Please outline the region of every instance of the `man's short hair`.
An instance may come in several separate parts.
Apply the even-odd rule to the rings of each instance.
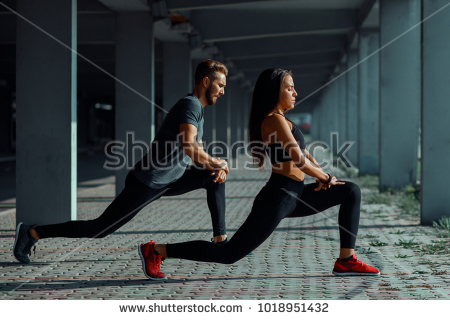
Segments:
[[[223,63],[211,59],[207,59],[198,64],[195,73],[194,77],[195,79],[195,84],[202,83],[200,82],[204,79],[202,78],[208,77],[212,83],[213,82],[218,78],[217,72],[218,73],[223,73],[226,77],[228,74],[228,70]]]

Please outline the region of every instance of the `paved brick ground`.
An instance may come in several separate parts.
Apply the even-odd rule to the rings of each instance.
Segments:
[[[147,206],[128,224],[106,238],[94,240],[57,238],[39,241],[33,262],[27,266],[16,263],[12,255],[12,247],[14,239],[15,217],[13,210],[0,212],[0,299],[281,299],[450,299],[450,278],[446,271],[450,262],[448,250],[437,250],[434,255],[418,251],[426,244],[439,245],[438,241],[449,241],[448,237],[439,239],[432,228],[419,226],[419,219],[404,214],[395,206],[368,204],[364,200],[374,189],[363,188],[363,201],[357,253],[360,259],[381,269],[382,275],[378,277],[334,277],[331,271],[339,249],[337,219],[338,207],[313,216],[299,219],[285,219],[276,230],[255,252],[254,257],[247,257],[232,265],[224,265],[171,259],[163,263],[162,268],[169,278],[164,281],[149,281],[143,275],[137,249],[139,243],[153,239],[158,242],[176,242],[197,239],[209,240],[212,235],[210,218],[204,189],[180,196],[163,198]],[[242,170],[242,159],[240,169],[232,171],[226,183],[227,199],[227,226],[230,237],[248,215],[255,196],[268,179],[270,172]],[[78,193],[78,207],[79,219],[90,219],[99,215],[114,198],[113,177],[82,183]],[[410,249],[395,245],[401,239],[412,240],[422,245]],[[372,241],[385,242],[386,246],[377,246]],[[345,175],[338,170],[333,170],[339,178]],[[0,203],[4,206],[15,202],[11,200]]]

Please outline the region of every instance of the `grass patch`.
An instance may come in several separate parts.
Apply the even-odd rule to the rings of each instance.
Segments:
[[[420,248],[419,247],[419,251],[427,254],[448,254],[450,253],[450,249],[448,245],[445,243],[437,243],[433,244],[429,244],[425,245]]]
[[[450,241],[446,240],[431,240],[432,243],[437,243],[442,244],[447,243]]]
[[[414,238],[411,239],[407,241],[400,238],[398,243],[394,243],[396,244],[394,245],[401,246],[404,248],[411,248],[419,245],[422,243],[417,242],[413,242]]]
[[[405,231],[398,230],[395,232],[389,232],[389,234],[395,234],[399,235],[404,234],[407,232]]]
[[[387,243],[376,240],[372,241],[369,244],[369,245],[377,247],[386,246],[389,244]]]
[[[363,254],[371,254],[376,252],[374,250],[373,252],[369,246],[368,250],[367,248],[362,248],[360,251],[358,247],[358,251],[357,249],[358,253]]]
[[[379,177],[375,175],[364,175],[366,176],[362,176],[355,179],[355,183],[356,183],[361,187],[372,189],[377,189],[379,186]]]
[[[427,264],[431,266],[432,267],[436,267],[440,265],[440,263],[438,262],[434,262],[430,260],[426,259],[420,259],[418,263],[422,265]]]
[[[366,196],[365,199],[366,200],[368,204],[382,204],[391,205],[393,201],[393,198],[391,194],[390,193],[386,193],[382,192],[384,193],[373,193]]]
[[[368,195],[363,199],[369,204],[384,204],[389,205],[396,204],[398,208],[403,212],[400,213],[415,216],[419,216],[420,212],[420,191],[419,187],[413,187],[411,184],[400,189],[395,190],[391,189],[381,192],[375,192]],[[448,224],[450,229],[450,218]]]
[[[420,270],[417,270],[412,273],[414,274],[427,274],[428,272]]]
[[[387,286],[385,287],[390,286],[392,285],[390,283],[382,282],[377,285],[382,286]]]
[[[357,237],[361,239],[367,238],[370,239],[379,238],[379,236],[378,235],[364,234],[366,235],[361,235]]]
[[[437,221],[439,222],[434,221],[432,222],[433,226],[434,227],[438,229],[444,230],[450,232],[450,217],[444,216]]]
[[[399,254],[394,257],[399,258],[403,258],[401,259],[408,258],[412,257],[414,256],[403,255]]]
[[[432,273],[430,274],[435,275],[447,275],[448,273],[448,271],[441,271],[433,269],[431,269],[432,271]]]
[[[386,287],[385,290],[392,291],[400,291],[400,288],[396,287]]]

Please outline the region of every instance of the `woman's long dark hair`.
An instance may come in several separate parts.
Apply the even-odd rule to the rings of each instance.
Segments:
[[[258,78],[253,91],[250,115],[249,118],[249,133],[250,151],[253,158],[253,162],[261,169],[263,168],[265,161],[265,156],[261,133],[261,125],[264,119],[276,106],[279,101],[280,89],[282,82],[286,75],[292,75],[292,71],[280,68],[271,68],[263,71]]]

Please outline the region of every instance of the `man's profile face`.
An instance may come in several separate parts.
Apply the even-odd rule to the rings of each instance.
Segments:
[[[213,105],[217,102],[217,98],[222,95],[224,95],[224,89],[226,85],[226,76],[222,73],[218,72],[216,75],[217,78],[212,82],[210,80],[210,84],[206,90],[207,105]]]

